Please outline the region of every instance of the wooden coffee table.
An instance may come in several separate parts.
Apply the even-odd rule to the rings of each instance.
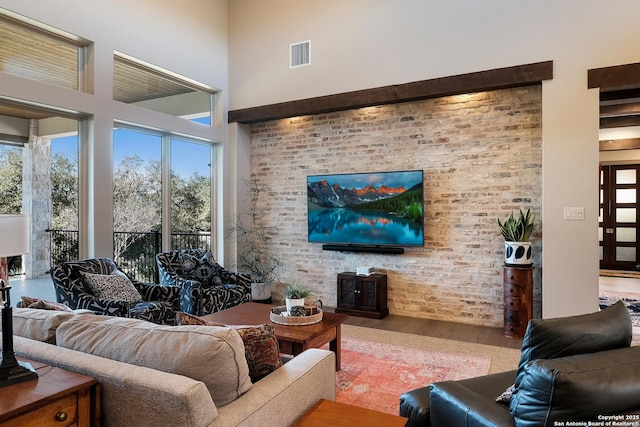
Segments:
[[[365,408],[357,407],[333,401],[322,399],[295,423],[294,427],[322,427],[326,426],[339,427],[365,426],[370,427],[401,427],[405,426],[408,420],[407,418],[389,414]]]
[[[281,353],[288,354],[295,356],[310,348],[318,348],[329,342],[329,349],[335,353],[336,359],[336,370],[341,370],[341,323],[347,319],[348,315],[336,313],[323,312],[323,319],[316,324],[301,326],[293,326],[277,324],[270,320],[271,305],[249,302],[221,311],[203,316],[203,319],[228,325],[246,325],[269,324],[274,327],[275,333],[279,343]]]

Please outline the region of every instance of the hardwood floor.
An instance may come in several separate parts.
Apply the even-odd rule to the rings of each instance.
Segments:
[[[469,325],[458,323],[426,319],[421,319],[395,315],[389,315],[382,319],[371,319],[360,317],[350,316],[345,323],[345,324],[379,329],[440,338],[459,341],[475,343],[519,349],[521,348],[522,340],[506,338],[503,334],[502,328],[495,328]]]
[[[630,293],[637,293],[640,300],[640,278],[636,277],[611,277],[601,276],[599,280],[599,287],[601,291],[608,291]]]

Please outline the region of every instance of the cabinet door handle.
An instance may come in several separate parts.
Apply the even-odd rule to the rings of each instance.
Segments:
[[[66,421],[68,417],[68,414],[65,412],[58,412],[55,417],[57,421],[62,422]]]

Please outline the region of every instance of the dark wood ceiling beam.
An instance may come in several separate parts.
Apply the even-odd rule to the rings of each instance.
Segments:
[[[632,103],[613,105],[600,105],[600,118],[616,117],[634,115],[640,115],[640,102],[636,103]]]
[[[640,126],[640,116],[625,116],[621,117],[601,118],[600,121],[600,129],[604,129],[635,126]]]
[[[632,149],[640,149],[640,138],[632,138],[630,139],[608,140],[603,140],[599,141],[600,152],[601,151],[627,150]]]
[[[600,99],[601,105],[614,104],[625,102],[635,102],[640,100],[640,91],[639,87],[634,89],[616,90],[600,90]]]
[[[344,110],[447,96],[539,84],[543,80],[553,79],[553,61],[535,63],[503,68],[401,84],[344,93],[229,111],[228,122],[249,123]]]

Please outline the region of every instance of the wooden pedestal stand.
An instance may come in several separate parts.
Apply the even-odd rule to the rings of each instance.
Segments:
[[[518,267],[504,266],[504,335],[509,338],[523,338],[525,333],[528,322],[532,317],[533,305],[533,267]]]

